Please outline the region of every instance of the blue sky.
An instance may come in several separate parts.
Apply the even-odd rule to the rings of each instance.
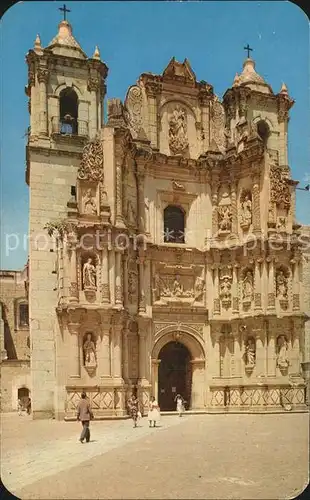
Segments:
[[[256,62],[256,69],[271,85],[275,93],[279,91],[283,80],[288,85],[290,95],[297,101],[292,109],[289,130],[289,161],[293,176],[303,186],[310,182],[309,125],[309,22],[303,11],[293,3],[244,1],[238,2],[97,2],[66,2],[71,11],[67,17],[73,27],[73,33],[85,52],[91,57],[96,44],[100,47],[101,57],[109,67],[107,97],[125,97],[127,87],[134,83],[142,72],[162,73],[172,56],[181,61],[187,56],[198,79],[205,80],[214,86],[215,92],[221,97],[227,88],[231,86],[235,73],[241,71],[246,52],[242,49],[248,42],[254,49],[253,56]],[[62,2],[18,2],[3,15],[1,32],[2,56],[1,107],[2,111],[1,136],[2,153],[1,186],[1,236],[2,246],[0,268],[5,269],[21,268],[27,260],[27,249],[21,244],[18,249],[6,255],[5,244],[5,234],[17,233],[21,241],[28,231],[28,188],[24,181],[25,161],[25,133],[29,124],[29,117],[24,87],[27,83],[26,53],[33,45],[36,34],[40,34],[42,45],[46,46],[57,32],[57,26],[63,15],[58,10]],[[310,193],[297,190],[297,220],[310,225]]]

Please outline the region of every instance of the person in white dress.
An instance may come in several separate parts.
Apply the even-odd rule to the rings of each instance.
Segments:
[[[185,402],[183,398],[180,394],[177,394],[175,398],[176,406],[176,411],[178,412],[179,416],[180,418],[185,410]]]
[[[152,396],[150,401],[149,404],[148,418],[149,422],[149,427],[152,427],[152,423],[153,423],[153,427],[156,427],[156,423],[159,422],[160,418],[160,411],[158,403],[155,398],[156,397]]]

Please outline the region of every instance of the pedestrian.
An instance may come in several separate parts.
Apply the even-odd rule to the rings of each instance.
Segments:
[[[86,398],[86,393],[82,392],[80,401],[77,408],[77,420],[81,422],[82,426],[82,431],[79,440],[82,444],[83,443],[85,438],[87,443],[90,441],[90,420],[93,419],[93,414],[89,403]]]
[[[155,398],[156,397],[152,396],[150,401],[149,404],[148,418],[149,422],[149,427],[152,427],[152,421],[153,423],[153,427],[156,427],[156,423],[159,422],[160,418],[160,411],[158,403]]]
[[[184,407],[185,402],[183,397],[179,394],[177,394],[174,401],[176,402],[176,410],[181,418],[182,414],[185,410],[185,405]]]
[[[31,411],[31,399],[29,396],[28,399],[26,407],[27,414],[30,415]]]
[[[130,398],[129,398],[127,403],[128,405],[129,414],[130,414],[134,424],[134,428],[137,427],[137,420],[139,415],[138,415],[140,411],[140,406],[139,402],[134,393],[133,393]]]
[[[18,399],[17,405],[18,415],[21,416],[22,414],[23,407],[21,399]]]

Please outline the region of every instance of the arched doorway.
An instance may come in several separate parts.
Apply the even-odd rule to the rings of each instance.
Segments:
[[[158,371],[158,399],[161,410],[166,411],[170,411],[175,410],[176,404],[174,400],[177,393],[179,393],[183,396],[187,403],[188,408],[190,404],[191,392],[191,380],[192,376],[191,369],[191,356],[189,351],[185,345],[176,341],[170,341],[160,349],[158,358],[160,361]]]

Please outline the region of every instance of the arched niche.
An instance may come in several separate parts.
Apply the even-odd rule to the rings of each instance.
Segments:
[[[160,152],[169,156],[181,156],[187,158],[197,158],[200,153],[200,139],[196,128],[197,118],[193,109],[186,101],[178,98],[179,99],[168,100],[162,105],[159,111],[159,146]]]

